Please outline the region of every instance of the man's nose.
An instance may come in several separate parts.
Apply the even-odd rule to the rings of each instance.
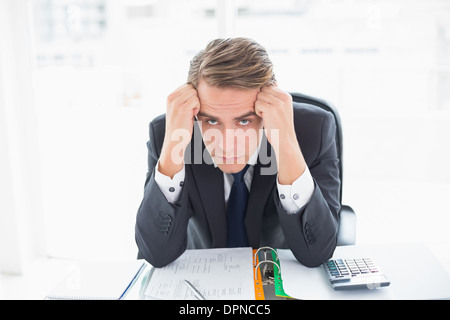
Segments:
[[[236,132],[234,129],[228,128],[222,132],[222,142],[221,146],[223,150],[228,151],[233,151],[237,142]]]

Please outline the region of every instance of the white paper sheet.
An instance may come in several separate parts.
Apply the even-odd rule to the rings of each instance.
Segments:
[[[196,299],[184,281],[185,279],[192,283],[195,288],[207,299],[218,300],[229,299],[234,300],[247,299],[255,299],[253,276],[253,260],[251,248],[226,248],[224,249],[208,249],[188,250],[175,261],[165,267],[154,269],[151,278],[145,291],[145,298],[152,299],[171,299],[175,300],[192,299]]]

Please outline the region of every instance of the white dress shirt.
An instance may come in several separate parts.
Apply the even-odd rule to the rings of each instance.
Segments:
[[[281,204],[284,209],[289,213],[294,213],[301,209],[304,205],[308,203],[314,191],[314,182],[308,167],[306,165],[306,168],[302,175],[290,185],[280,185],[277,177],[277,186]],[[173,203],[179,199],[184,182],[185,174],[185,170],[184,165],[182,170],[176,174],[171,178],[159,172],[159,161],[158,161],[155,172],[155,181],[169,203]],[[247,162],[250,166],[244,176],[244,180],[250,192],[254,168],[257,161],[258,151],[259,147]],[[227,203],[234,178],[231,173],[224,173],[224,191],[225,203]],[[218,166],[214,163],[216,167]]]

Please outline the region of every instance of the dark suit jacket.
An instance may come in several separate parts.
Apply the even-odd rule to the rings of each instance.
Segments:
[[[301,149],[314,181],[315,188],[311,200],[295,214],[289,214],[281,207],[276,182],[276,174],[262,175],[261,171],[274,164],[268,163],[260,156],[254,170],[245,222],[249,244],[254,248],[269,246],[276,248],[290,248],[297,259],[303,264],[310,267],[317,266],[331,257],[336,246],[340,192],[339,172],[335,138],[335,124],[333,115],[316,107],[304,104],[293,103],[295,128]],[[224,189],[223,173],[212,164],[203,163],[197,164],[193,161],[195,148],[204,148],[204,144],[194,145],[192,140],[186,151],[186,156],[194,164],[185,164],[185,179],[179,200],[173,204],[168,203],[155,181],[154,172],[162,147],[165,131],[165,115],[154,118],[150,125],[150,138],[147,144],[148,150],[148,171],[145,183],[144,196],[137,214],[135,232],[136,242],[139,250],[138,257],[144,258],[155,267],[161,267],[175,260],[187,249],[226,247],[227,228]],[[265,152],[275,159],[269,143],[262,143],[260,153]],[[194,131],[200,129],[195,125]]]

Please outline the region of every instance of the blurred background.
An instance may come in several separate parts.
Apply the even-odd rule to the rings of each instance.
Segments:
[[[0,272],[19,272],[30,257],[41,256],[82,260],[133,259],[137,253],[134,237],[135,216],[143,194],[147,160],[148,123],[156,116],[165,112],[165,98],[185,81],[192,56],[214,38],[242,36],[253,38],[266,47],[273,62],[279,86],[286,91],[294,91],[318,97],[334,104],[341,114],[344,139],[344,186],[343,202],[353,207],[357,215],[357,244],[405,242],[449,242],[450,152],[450,0],[257,0],[0,0]]]

